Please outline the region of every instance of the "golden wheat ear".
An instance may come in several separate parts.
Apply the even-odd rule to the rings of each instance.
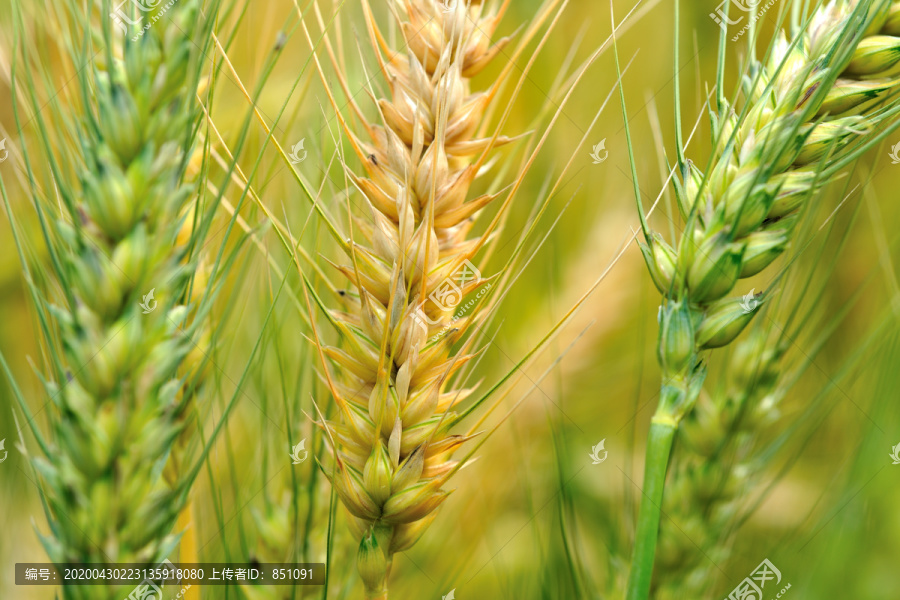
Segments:
[[[515,141],[500,132],[510,113],[505,109],[494,128],[484,131],[486,113],[494,108],[505,81],[515,82],[514,98],[526,79],[511,80],[514,59],[505,65],[487,93],[472,92],[469,78],[482,71],[513,39],[491,40],[508,0],[492,12],[481,2],[443,4],[429,0],[409,0],[391,6],[405,49],[398,52],[383,34],[370,4],[363,0],[364,17],[380,73],[388,83],[388,97],[367,86],[379,119],[372,123],[353,102],[350,109],[361,122],[363,139],[343,116],[316,54],[311,34],[303,27],[350,153],[364,166],[362,174],[345,161],[345,172],[361,201],[346,199],[352,225],[345,246],[347,258],[332,265],[351,287],[340,310],[332,310],[306,277],[303,290],[311,313],[320,310],[340,337],[340,347],[330,344],[311,318],[323,378],[340,412],[340,421],[317,421],[332,442],[335,470],[323,469],[350,515],[359,539],[358,566],[369,599],[387,598],[387,579],[394,554],[408,549],[423,533],[449,494],[445,483],[468,460],[453,460],[453,453],[474,436],[451,433],[459,418],[454,407],[472,391],[453,384],[454,377],[481,352],[458,348],[457,340],[466,339],[477,319],[454,317],[459,300],[496,285],[498,279],[484,276],[473,261],[475,254],[494,238],[531,162],[500,190],[470,199],[470,190],[492,149]],[[548,1],[511,53],[517,58],[551,18],[554,27],[565,2]],[[495,201],[501,202],[497,216],[479,237],[469,237],[476,219]],[[350,89],[328,40],[325,47],[345,94]]]

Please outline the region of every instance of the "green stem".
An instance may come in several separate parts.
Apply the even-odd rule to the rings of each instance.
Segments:
[[[643,495],[638,520],[634,553],[628,587],[627,600],[649,600],[650,590],[657,543],[666,473],[674,438],[678,426],[678,422],[658,413],[654,417],[650,428],[646,451]]]

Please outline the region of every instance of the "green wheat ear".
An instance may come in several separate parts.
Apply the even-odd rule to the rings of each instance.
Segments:
[[[731,344],[758,311],[746,309],[748,302],[757,305],[767,298],[728,297],[740,279],[764,272],[791,244],[799,212],[811,196],[852,160],[896,127],[895,117],[900,107],[894,93],[900,83],[893,75],[900,60],[897,18],[899,2],[832,1],[813,10],[807,22],[799,23],[800,5],[796,6],[792,40],[782,33],[773,41],[764,61],[751,60],[737,97],[728,101],[723,93],[726,36],[720,38],[720,59],[715,106],[709,110],[714,150],[704,170],[685,158],[679,124],[677,131],[676,199],[685,225],[683,235],[669,242],[650,229],[641,207],[632,151],[632,168],[644,239],[641,249],[654,282],[663,296],[660,318],[658,355],[663,377],[659,406],[652,423],[648,443],[644,493],[627,599],[642,600],[649,596],[667,465],[674,436],[683,417],[691,411],[704,385],[707,351]]]
[[[92,23],[75,3],[53,4],[57,14],[68,15],[67,41],[74,61],[83,68],[72,84],[82,105],[75,107],[50,106],[67,133],[51,132],[37,117],[43,144],[40,159],[50,166],[60,199],[48,199],[33,180],[34,201],[53,266],[47,286],[31,286],[46,342],[51,368],[43,374],[50,426],[46,441],[34,428],[44,455],[33,459],[51,532],[41,539],[53,562],[114,563],[157,563],[169,557],[179,540],[173,529],[195,474],[170,467],[206,359],[201,344],[209,344],[203,326],[210,298],[198,255],[214,212],[199,204],[201,195],[188,174],[198,135],[200,110],[197,95],[217,2],[181,0],[140,15],[150,26],[139,35],[136,28],[124,34],[107,17],[109,2],[95,4],[103,18]],[[94,600],[127,596],[126,587],[63,587],[63,598]],[[26,71],[24,96],[39,115],[36,83]],[[33,240],[17,240],[20,250]]]

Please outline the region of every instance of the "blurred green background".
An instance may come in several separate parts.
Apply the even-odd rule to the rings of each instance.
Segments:
[[[626,574],[642,468],[643,441],[659,388],[655,349],[658,296],[633,243],[560,335],[523,371],[493,421],[524,396],[524,402],[479,451],[480,459],[455,477],[456,490],[423,540],[394,562],[392,598],[439,598],[455,589],[455,598],[614,598]],[[823,330],[835,326],[824,347],[785,400],[774,432],[761,432],[761,440],[793,432],[770,460],[761,480],[758,509],[727,541],[732,556],[711,568],[710,598],[724,597],[765,557],[778,566],[796,598],[833,597],[880,600],[900,597],[895,561],[900,551],[900,515],[895,502],[900,470],[887,455],[900,440],[900,290],[897,283],[900,165],[892,164],[889,144],[870,152],[853,171],[817,197],[809,248],[825,248],[820,261],[814,251],[800,252],[790,275],[777,284],[809,311],[809,326],[792,342],[789,358],[802,362]],[[302,547],[311,559],[325,560],[329,491],[312,460],[292,468],[289,447],[306,438],[313,457],[327,454],[308,416],[329,401],[314,373],[301,304],[289,297],[301,289],[296,271],[268,228],[262,228],[245,251],[218,318],[228,318],[203,412],[208,431],[233,393],[257,337],[263,340],[261,355],[251,365],[238,407],[195,490],[198,519],[194,526],[203,560],[247,560]],[[504,263],[534,207],[574,153],[574,160],[533,241],[548,237],[511,290],[487,337],[494,339],[472,377],[489,387],[521,359],[608,268],[637,226],[622,111],[615,93],[590,132],[591,122],[617,81],[609,45],[564,106],[525,183],[493,261],[480,267],[487,275]],[[333,156],[336,124],[321,82],[307,63],[309,52],[289,0],[251,4],[227,54],[248,90],[254,90],[282,30],[292,33],[256,104],[271,123],[286,101],[288,108],[273,135],[286,150],[304,138],[311,158],[298,170],[339,213],[341,176]],[[618,35],[629,121],[645,207],[663,190],[667,162],[674,160],[673,3],[644,1]],[[27,434],[21,442],[13,417],[15,406],[5,379],[0,384],[0,439],[5,439],[8,457],[0,466],[0,598],[51,599],[53,589],[15,587],[13,563],[44,560],[36,532],[46,532],[37,486],[19,444],[38,450]],[[503,133],[514,135],[528,129],[542,109],[559,107],[562,95],[552,93],[562,65],[570,71],[606,41],[611,31],[609,3],[578,1],[566,7],[527,75]],[[0,218],[0,348],[35,411],[45,402],[29,363],[42,364],[41,350],[6,214]],[[702,105],[714,79],[719,28],[708,16],[715,7],[707,0],[683,4],[681,35],[682,120],[687,133],[700,121],[687,155],[707,159],[709,132]],[[238,163],[249,174],[260,151],[264,159],[251,184],[273,213],[284,216],[311,256],[335,257],[334,249],[257,121]],[[20,230],[37,240],[25,176],[15,156],[22,134],[16,131],[9,86],[0,83],[0,123],[11,158],[0,165]],[[355,92],[375,72],[358,1],[344,3],[332,34],[351,66],[346,75]],[[328,598],[358,597],[361,593],[353,558],[356,545],[337,509]],[[225,140],[232,145],[247,117],[247,103],[233,76],[221,76],[213,119]],[[520,0],[511,4],[500,31],[509,35],[538,12],[537,0]],[[1,67],[8,78],[13,52],[10,6],[2,7]],[[29,33],[39,40],[55,35],[38,7],[28,7]],[[289,275],[267,329],[261,327],[281,281],[271,264]],[[473,85],[483,89],[510,58],[503,54]],[[256,592],[210,588],[203,597],[251,597]],[[593,466],[588,453],[604,439],[609,460]],[[772,273],[741,283],[741,292],[768,287]],[[652,219],[658,230],[668,232],[670,220],[663,202]],[[825,293],[812,295],[803,275],[814,268]],[[265,221],[259,209],[248,205],[242,214],[253,228]],[[608,160],[594,165],[589,151],[604,139]],[[727,44],[733,66],[747,50],[742,41]],[[762,26],[761,49],[772,35],[775,14]],[[613,3],[618,21],[635,6],[619,0]],[[711,387],[726,361],[714,358]],[[361,92],[356,98],[371,115],[371,101]],[[782,322],[788,315],[774,310],[765,319]],[[520,161],[515,148],[498,153]],[[520,74],[529,52],[513,68]],[[831,216],[834,229],[818,227]],[[322,1],[326,16],[335,7]]]

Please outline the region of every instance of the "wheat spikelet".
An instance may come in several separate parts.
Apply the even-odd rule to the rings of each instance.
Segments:
[[[806,24],[795,23],[792,43],[783,32],[772,44],[767,61],[753,64],[743,84],[744,102],[740,110],[717,89],[717,111],[710,111],[714,151],[705,172],[679,153],[676,198],[686,225],[684,235],[672,246],[661,235],[650,231],[641,212],[645,243],[640,246],[651,275],[664,298],[660,313],[658,356],[663,376],[659,405],[651,427],[645,485],[653,485],[653,493],[644,499],[628,599],[644,598],[649,592],[666,464],[675,432],[682,418],[692,410],[706,376],[705,352],[731,343],[750,322],[766,295],[726,298],[740,280],[761,273],[783,253],[791,241],[799,213],[811,196],[854,156],[844,149],[855,142],[861,147],[877,135],[877,125],[895,116],[896,101],[884,106],[899,84],[893,76],[898,64],[897,3],[886,0],[874,3],[836,0],[817,7]],[[724,66],[720,64],[720,85]]]
[[[467,332],[470,319],[455,319],[440,295],[451,289],[458,299],[488,284],[469,261],[483,242],[468,237],[476,214],[496,197],[491,194],[465,201],[486,151],[507,140],[499,136],[476,138],[483,115],[495,93],[471,93],[468,80],[483,69],[506,43],[490,41],[508,2],[493,14],[485,14],[481,2],[443,4],[432,0],[398,1],[403,14],[400,26],[408,52],[391,51],[378,29],[368,3],[364,2],[368,26],[392,95],[376,101],[385,126],[365,125],[371,142],[361,141],[348,131],[354,149],[364,163],[367,177],[350,176],[369,204],[371,222],[354,222],[354,239],[348,249],[352,264],[336,266],[357,290],[346,295],[346,309],[329,312],[332,324],[343,334],[345,348],[320,345],[320,352],[340,374],[333,378],[329,367],[324,371],[343,419],[322,424],[336,447],[333,485],[351,515],[360,546],[357,563],[369,598],[387,598],[387,577],[394,554],[410,548],[433,520],[436,510],[450,494],[443,486],[460,465],[451,456],[469,438],[449,432],[457,417],[452,407],[466,397],[468,390],[450,389],[448,381],[472,356],[451,353],[451,346]]]
[[[89,65],[77,83],[83,101],[72,135],[79,141],[70,154],[57,158],[58,146],[44,145],[51,165],[78,157],[81,165],[57,169],[61,212],[52,204],[39,207],[61,297],[44,290],[36,292],[39,313],[48,316],[45,329],[52,367],[44,384],[53,404],[50,439],[34,462],[40,477],[51,534],[41,539],[53,562],[108,563],[157,563],[169,557],[179,540],[172,532],[192,480],[180,464],[182,444],[178,443],[206,361],[199,344],[209,339],[202,326],[204,311],[200,298],[206,285],[198,254],[209,221],[195,209],[196,187],[188,182],[198,117],[197,94],[201,61],[212,22],[201,10],[202,0],[182,0],[169,6],[161,5],[141,15],[151,26],[139,33],[136,27],[123,36],[106,17],[99,24],[81,21],[101,46],[94,61],[91,49],[77,55]],[[132,586],[64,586],[64,598],[122,598]],[[77,181],[71,181],[68,170],[77,171]]]

